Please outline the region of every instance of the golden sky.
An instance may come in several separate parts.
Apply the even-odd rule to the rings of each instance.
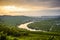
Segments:
[[[32,16],[36,16],[49,15],[60,15],[60,0],[0,0],[0,15],[23,15]]]

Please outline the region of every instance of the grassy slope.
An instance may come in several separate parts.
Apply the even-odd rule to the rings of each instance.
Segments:
[[[29,21],[31,18],[32,17],[22,16],[0,16],[1,20],[5,23],[4,24],[12,26],[16,26]]]

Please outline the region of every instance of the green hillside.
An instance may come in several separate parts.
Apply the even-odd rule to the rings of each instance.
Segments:
[[[12,26],[16,26],[29,21],[31,18],[32,17],[22,16],[0,16],[0,17],[4,24]]]
[[[44,21],[36,22],[32,23],[28,25],[28,27],[33,29],[40,30],[49,31],[56,32],[60,32],[60,18],[57,18],[55,19],[43,20]]]

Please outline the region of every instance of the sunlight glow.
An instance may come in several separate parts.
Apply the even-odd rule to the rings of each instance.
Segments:
[[[3,6],[2,8],[7,11],[30,11],[32,9],[20,7],[12,6]]]
[[[9,11],[13,11],[17,8],[14,6],[3,6],[3,9]]]

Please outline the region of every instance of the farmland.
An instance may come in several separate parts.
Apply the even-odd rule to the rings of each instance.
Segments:
[[[35,22],[28,25],[28,27],[33,29],[40,30],[50,31],[55,32],[60,32],[60,19],[58,17],[57,19],[53,19],[45,20],[39,22]]]

